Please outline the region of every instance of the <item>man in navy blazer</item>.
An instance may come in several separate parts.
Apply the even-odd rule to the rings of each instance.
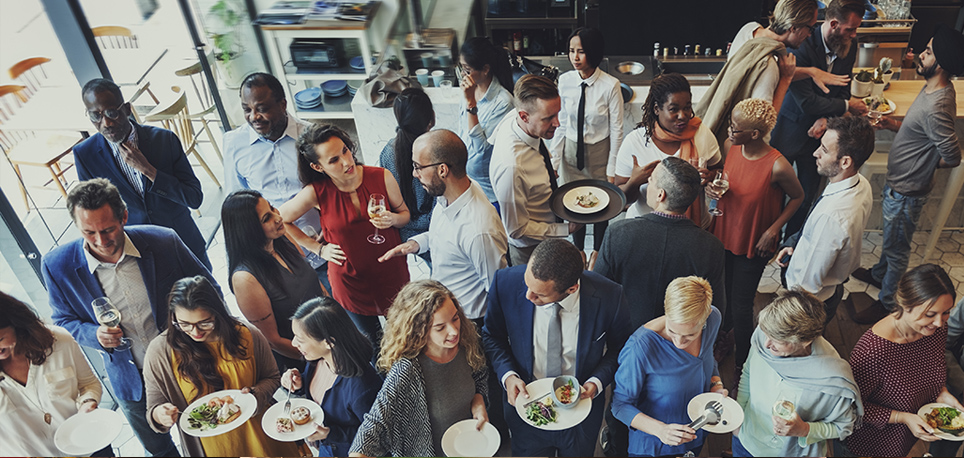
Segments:
[[[202,275],[216,285],[213,276],[188,249],[175,232],[167,228],[147,225],[125,227],[127,216],[126,206],[115,186],[105,179],[99,178],[79,183],[68,194],[67,205],[75,224],[81,232],[82,238],[58,247],[46,254],[42,261],[42,271],[48,292],[54,323],[67,329],[79,344],[96,349],[101,353],[114,394],[138,439],[153,456],[177,456],[177,451],[169,434],[156,434],[147,423],[146,404],[141,370],[146,349],[151,340],[168,327],[170,319],[167,298],[173,284],[181,278]],[[91,304],[94,299],[107,296],[121,313],[120,326],[109,328],[98,323]],[[132,344],[128,350],[117,349],[122,337],[131,338]]]
[[[108,79],[93,79],[84,86],[82,94],[89,118],[99,132],[73,148],[78,177],[82,181],[97,177],[106,178],[117,187],[128,206],[130,224],[155,224],[173,229],[204,265],[211,270],[211,264],[206,253],[206,243],[189,211],[200,207],[203,198],[201,185],[183,151],[180,141],[173,132],[150,126],[142,126],[130,120],[131,110],[130,104],[125,102],[119,87]]]
[[[771,145],[778,150],[792,163],[796,165],[799,179],[805,192],[805,198],[798,210],[786,225],[785,236],[789,237],[800,229],[809,211],[820,182],[813,153],[820,145],[820,139],[825,131],[827,118],[841,116],[848,112],[861,116],[868,111],[862,99],[851,100],[850,86],[828,86],[828,93],[821,90],[810,77],[791,83],[779,112],[777,122],[771,133]],[[824,21],[799,48],[788,50],[796,56],[796,67],[813,67],[838,75],[850,76],[855,62],[857,49],[856,32],[864,14],[864,0],[833,0],[827,7]]]
[[[488,293],[488,308],[482,333],[485,348],[494,370],[505,388],[504,405],[506,422],[512,434],[512,456],[592,456],[603,415],[604,396],[599,396],[613,380],[619,352],[631,333],[628,309],[621,286],[597,274],[584,270],[581,255],[576,247],[564,239],[547,239],[537,246],[528,264],[499,270]],[[527,393],[525,385],[535,380],[560,375],[574,375],[582,385],[582,398],[593,398],[591,410],[587,418],[578,425],[561,431],[544,431],[531,426],[517,414],[514,406],[544,393]]]

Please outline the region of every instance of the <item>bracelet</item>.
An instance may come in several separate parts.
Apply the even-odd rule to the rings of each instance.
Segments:
[[[97,400],[92,398],[87,398],[80,403],[80,405],[84,405],[84,404],[93,402],[97,402]]]
[[[720,380],[717,381],[712,383],[711,384],[711,388],[717,386],[724,386],[723,382]]]

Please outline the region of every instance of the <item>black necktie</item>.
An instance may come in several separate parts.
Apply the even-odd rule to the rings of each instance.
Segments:
[[[585,162],[584,126],[585,120],[585,100],[587,84],[584,81],[581,85],[581,93],[578,105],[577,116],[577,148],[576,152],[577,162],[577,168],[581,170],[584,168]]]
[[[539,151],[544,160],[544,164],[549,176],[549,182],[552,191],[555,191],[558,187],[556,180],[555,172],[553,168],[548,150],[541,138],[539,141]]]

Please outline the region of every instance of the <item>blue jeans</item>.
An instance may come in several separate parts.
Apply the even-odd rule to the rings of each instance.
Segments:
[[[879,262],[871,268],[871,273],[874,279],[881,282],[882,287],[878,298],[888,310],[894,310],[896,306],[894,296],[898,282],[908,266],[912,237],[920,220],[922,210],[927,200],[927,196],[913,197],[905,196],[896,192],[887,184],[882,191],[883,235],[883,244],[881,256]]]
[[[131,401],[115,398],[134,433],[145,449],[152,456],[156,456],[175,457],[180,456],[178,451],[172,440],[170,433],[161,434],[154,431],[148,423],[146,409],[146,395],[142,393],[141,401]]]
[[[734,435],[732,436],[731,451],[733,457],[752,457],[753,455],[748,452],[742,445],[738,437]]]
[[[378,316],[372,316],[356,314],[346,309],[344,309],[352,321],[361,333],[370,340],[374,351],[372,361],[373,366],[377,361],[380,350],[380,341],[382,337],[383,330]]]

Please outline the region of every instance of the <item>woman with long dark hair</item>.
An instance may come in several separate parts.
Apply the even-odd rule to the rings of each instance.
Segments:
[[[513,109],[512,91],[514,83],[507,53],[504,48],[495,46],[487,37],[474,37],[465,41],[460,50],[460,69],[461,77],[460,86],[463,96],[460,108],[460,135],[468,150],[467,174],[474,181],[479,184],[489,201],[498,208],[497,200],[492,187],[489,175],[489,165],[492,153],[493,144],[488,142],[502,118]]]
[[[298,369],[290,369],[281,377],[282,386],[308,398],[321,405],[324,415],[324,424],[316,424],[317,432],[306,439],[316,443],[320,456],[346,456],[357,431],[382,385],[382,381],[370,362],[372,358],[372,347],[368,339],[357,330],[344,310],[335,300],[326,297],[309,300],[299,307],[291,321],[295,336],[292,342],[308,362],[303,374]]]
[[[353,154],[354,145],[347,133],[335,126],[322,125],[309,128],[298,141],[299,176],[305,187],[292,199],[279,207],[288,231],[297,242],[330,262],[329,273],[333,298],[344,307],[359,330],[377,347],[380,340],[381,326],[378,316],[384,315],[392,303],[392,299],[409,279],[408,267],[403,256],[379,264],[378,259],[387,249],[402,243],[398,229],[408,224],[410,214],[397,182],[389,172],[382,168],[357,164]],[[293,223],[311,208],[319,209],[324,244],[306,235]],[[370,197],[377,193],[385,197],[385,209],[371,218],[368,211]],[[382,245],[368,241],[376,227],[385,241]]]
[[[431,215],[435,200],[413,176],[413,158],[412,147],[416,138],[432,129],[435,124],[435,115],[431,100],[425,92],[418,88],[407,88],[394,100],[393,109],[397,124],[395,138],[387,143],[380,154],[379,164],[389,171],[398,183],[402,197],[411,214],[410,221],[399,229],[402,241],[407,241],[410,237],[428,231]]]
[[[713,133],[694,115],[690,85],[683,75],[674,73],[660,74],[652,81],[649,92],[642,108],[642,118],[636,129],[628,134],[621,145],[617,158],[614,183],[626,193],[627,201],[634,204],[627,211],[627,218],[634,218],[653,211],[644,200],[649,178],[659,161],[668,156],[676,156],[697,166],[713,167],[722,166],[720,148]],[[686,214],[699,226],[707,228],[711,220],[703,202],[704,198],[702,192]],[[700,168],[701,175],[706,179],[708,172],[705,168]]]
[[[312,298],[323,296],[326,292],[318,280],[316,273],[304,258],[300,247],[289,238],[279,211],[264,199],[257,190],[240,190],[229,195],[222,205],[221,214],[230,275],[230,287],[245,318],[257,327],[267,339],[273,351],[280,370],[302,367],[304,363],[299,352],[292,344],[291,317],[300,304]]]
[[[203,276],[182,278],[175,283],[169,295],[169,328],[152,341],[145,356],[144,376],[147,396],[147,410],[151,427],[159,433],[167,433],[194,400],[215,392],[227,389],[239,389],[256,397],[260,408],[251,419],[230,432],[210,437],[194,437],[180,431],[181,443],[187,456],[299,456],[308,451],[294,443],[282,443],[268,437],[261,428],[262,409],[271,404],[272,396],[280,384],[280,375],[267,341],[257,328],[248,326],[231,316],[214,286]]]
[[[102,393],[101,383],[88,365],[79,346],[67,331],[60,327],[46,325],[28,305],[0,291],[0,428],[4,437],[0,444],[0,456],[60,456],[64,453],[54,444],[54,434],[67,418],[97,409]],[[91,456],[113,456],[110,445]]]

